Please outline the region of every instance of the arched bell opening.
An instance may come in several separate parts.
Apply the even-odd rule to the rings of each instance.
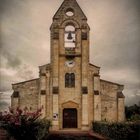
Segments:
[[[65,48],[75,48],[76,35],[76,31],[74,26],[71,24],[69,24],[65,26],[64,38],[65,44]]]

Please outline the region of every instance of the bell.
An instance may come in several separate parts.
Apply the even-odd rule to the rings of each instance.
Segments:
[[[71,31],[69,31],[67,39],[69,40],[73,39]]]

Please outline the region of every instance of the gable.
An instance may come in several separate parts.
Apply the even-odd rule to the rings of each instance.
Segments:
[[[76,0],[64,0],[60,7],[55,14],[53,18],[54,19],[58,19],[64,15],[65,15],[65,11],[66,13],[68,9],[73,9],[74,11],[74,15],[75,17],[79,15],[81,16],[79,17],[83,20],[87,20],[87,18],[80,7]]]

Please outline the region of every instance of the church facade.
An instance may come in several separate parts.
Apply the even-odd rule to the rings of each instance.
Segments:
[[[77,129],[86,130],[90,129],[92,121],[99,121],[120,122],[125,120],[124,109],[124,100],[125,98],[122,92],[124,87],[123,85],[100,79],[100,67],[94,65],[89,62],[89,35],[90,29],[87,23],[87,18],[78,4],[75,0],[64,0],[64,1],[56,13],[53,18],[53,22],[50,28],[51,36],[51,63],[39,67],[39,78],[14,84],[11,85],[14,91],[11,97],[11,106],[14,108],[18,107],[22,108],[26,107],[30,107],[34,110],[43,106],[42,117],[46,117],[52,121],[52,129],[55,130],[77,128]]]

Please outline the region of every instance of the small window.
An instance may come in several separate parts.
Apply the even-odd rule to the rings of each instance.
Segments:
[[[53,39],[57,39],[55,40],[59,39],[59,32],[54,32],[53,35]]]
[[[65,76],[65,87],[70,88],[75,87],[75,74],[73,73],[66,73]]]
[[[69,73],[66,73],[65,76],[65,87],[69,87]]]
[[[82,87],[82,93],[84,94],[88,94],[88,88],[86,87]]]
[[[18,98],[19,96],[19,92],[18,91],[14,91],[12,95],[13,98]]]
[[[75,74],[73,73],[71,73],[71,87],[75,87]]]
[[[98,109],[98,103],[96,106],[96,109]]]
[[[58,94],[59,92],[59,88],[57,87],[53,87],[53,94]]]
[[[98,90],[94,90],[94,95],[99,95],[99,91]]]
[[[70,17],[74,15],[74,10],[72,8],[68,8],[66,11],[66,15]]]
[[[46,95],[46,90],[41,90],[41,95]]]
[[[87,33],[83,32],[82,33],[82,37],[81,35],[82,40],[87,40],[88,36],[87,38]]]

